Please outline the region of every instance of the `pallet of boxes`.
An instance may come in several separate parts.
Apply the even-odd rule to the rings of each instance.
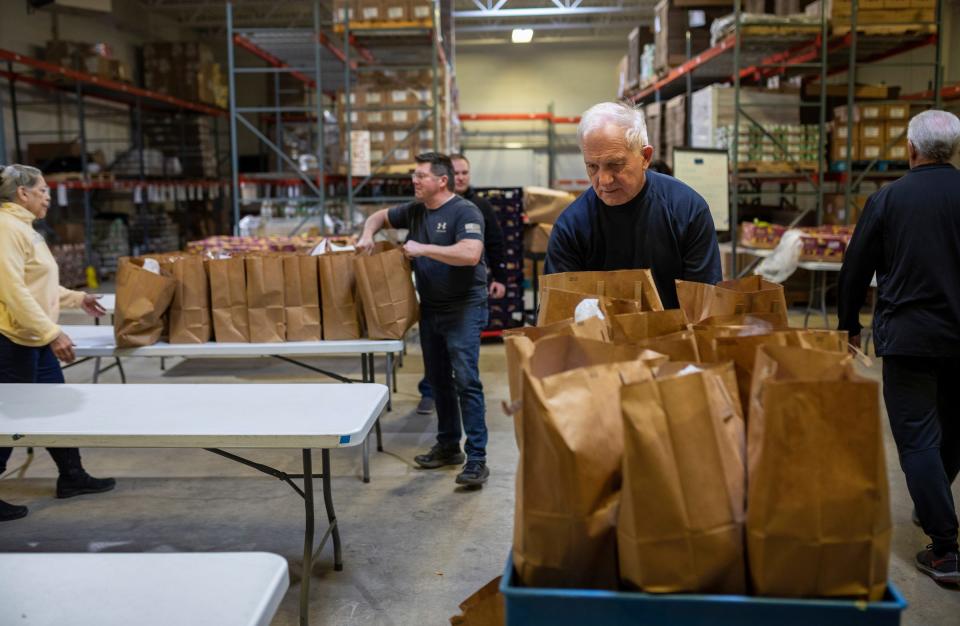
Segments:
[[[570,192],[542,187],[531,186],[523,188],[523,207],[525,224],[523,237],[524,245],[523,275],[536,289],[535,280],[544,274],[545,255],[554,223],[566,207],[576,199],[576,195]]]
[[[664,310],[650,270],[555,274],[542,279],[539,325],[505,333],[510,399],[520,457],[517,473],[513,548],[499,586],[507,625],[623,624],[800,625],[898,624],[905,602],[887,581],[891,528],[878,384],[857,374],[845,332],[788,328],[783,288],[755,277],[713,285],[676,281],[680,309]],[[493,593],[489,585],[479,595],[489,599]]]
[[[399,23],[408,24],[426,25],[433,22],[433,3],[426,0],[333,0],[334,32],[343,32],[344,23],[349,20],[351,28],[362,29],[366,27],[374,27],[394,25]]]
[[[857,32],[868,35],[894,35],[910,33],[931,33],[936,31],[936,0],[859,0],[858,5],[856,28]],[[822,2],[827,2],[827,12],[834,36],[848,35],[852,28],[852,0],[817,0],[806,6],[805,13],[810,16],[819,16]]]
[[[373,339],[400,339],[419,318],[419,308],[409,264],[398,247],[379,243],[373,255],[357,255],[352,248],[338,250],[326,240],[291,250],[285,243],[278,252],[276,240],[244,238],[249,241],[219,241],[217,252],[207,244],[204,253],[176,252],[121,259],[118,271],[114,333],[117,347],[140,347],[163,341],[170,343],[270,343],[290,341]]]
[[[883,162],[883,168],[894,167],[905,167],[909,159],[907,147],[907,129],[911,112],[910,103],[874,103],[862,101],[854,105],[852,120],[848,115],[848,106],[839,106],[834,109],[834,119],[831,131],[831,170],[838,171],[844,170],[848,159],[857,167],[873,161]]]
[[[361,79],[349,93],[340,92],[338,99],[338,119],[340,131],[340,155],[344,169],[352,142],[356,144],[358,135],[365,135],[369,144],[369,158],[372,169],[382,173],[407,173],[415,168],[414,158],[417,154],[434,150],[434,126],[432,122],[433,78],[430,70],[386,70],[362,75]],[[442,112],[440,145],[444,145],[448,123]],[[349,101],[350,136],[347,133],[347,97]]]

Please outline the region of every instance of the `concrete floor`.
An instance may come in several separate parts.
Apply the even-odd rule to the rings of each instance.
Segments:
[[[512,423],[499,408],[507,393],[505,362],[500,344],[485,345],[480,356],[488,407],[490,483],[481,491],[465,492],[454,485],[455,468],[427,471],[414,469],[411,458],[433,442],[436,418],[415,415],[416,385],[423,371],[415,343],[400,373],[393,411],[382,420],[386,453],[371,452],[371,484],[361,483],[359,448],[332,451],[333,497],[342,528],[345,570],[332,571],[332,548],[328,546],[316,566],[311,591],[311,623],[343,626],[445,624],[463,599],[501,572],[511,543],[514,475],[517,458]],[[93,475],[118,477],[118,489],[106,494],[59,501],[53,498],[55,467],[46,452],[39,451],[25,478],[2,481],[0,498],[31,507],[28,518],[0,526],[0,552],[105,551],[130,552],[272,551],[290,562],[291,585],[273,624],[297,624],[303,514],[302,500],[284,484],[242,466],[199,450],[119,449],[85,449],[84,464]],[[895,533],[889,576],[911,604],[902,621],[908,625],[960,625],[960,591],[942,588],[914,570],[913,555],[928,541],[910,521],[911,506],[889,432],[887,449]],[[128,381],[155,384],[321,382],[313,373],[272,359],[168,361],[166,372],[154,358],[125,360]],[[299,451],[242,451],[246,456],[291,472],[299,472]],[[359,358],[314,360],[316,365],[359,376]],[[67,382],[90,382],[91,366],[87,364],[67,370]],[[26,458],[23,449],[13,452],[10,470]],[[102,382],[120,382],[114,370],[102,377]],[[879,363],[866,374],[878,377]]]

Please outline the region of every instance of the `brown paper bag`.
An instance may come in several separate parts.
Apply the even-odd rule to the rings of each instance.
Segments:
[[[322,338],[321,325],[319,282],[317,257],[306,255],[286,255],[282,257],[284,285],[284,303],[287,341],[318,341]]]
[[[525,586],[615,588],[618,580],[615,535],[616,512],[621,478],[620,464],[623,446],[623,428],[620,416],[619,388],[624,384],[652,377],[648,364],[638,359],[643,353],[633,346],[606,344],[564,335],[540,339],[524,368],[523,411],[517,416],[518,444],[520,455],[517,477],[513,556],[516,569]]]
[[[764,345],[792,346],[807,348],[825,349],[846,354],[846,331],[789,329],[762,334],[725,337],[715,337],[714,342],[716,361],[734,361],[741,401],[745,407],[748,402],[758,347]]]
[[[247,305],[250,329],[250,343],[263,343],[284,342],[286,335],[285,324],[283,258],[275,255],[251,255],[244,258],[246,271]]]
[[[605,323],[594,316],[582,322],[575,322],[571,319],[546,326],[525,327],[506,330],[502,335],[506,356],[511,405],[516,405],[521,398],[522,388],[522,370],[524,364],[532,354],[535,343],[544,338],[557,335],[568,335],[600,342],[609,342],[609,332]],[[520,410],[517,405],[512,410]]]
[[[693,332],[689,330],[683,331],[655,337],[636,342],[634,345],[666,355],[672,360],[698,363],[701,359],[698,352],[696,340]]]
[[[779,315],[757,314],[753,315],[736,315],[714,316],[704,319],[699,324],[690,324],[690,329],[694,332],[701,361],[705,363],[716,362],[720,360],[716,353],[715,341],[717,337],[729,337],[768,334],[779,327],[780,322]]]
[[[752,276],[736,280],[725,281],[715,285],[678,280],[676,284],[679,303],[691,323],[698,323],[708,317],[722,315],[765,314],[776,316],[778,327],[787,327],[787,308],[782,285],[763,280],[760,276]]]
[[[321,303],[323,323],[323,335],[325,340],[338,340],[357,339],[361,337],[360,309],[358,305],[356,290],[356,281],[353,262],[356,255],[351,251],[322,254],[318,258],[321,290]]]
[[[134,258],[123,258],[119,263],[116,282],[117,286],[114,319],[114,334],[117,347],[138,347],[152,345],[159,340],[164,328],[163,318],[171,303],[176,285],[174,279],[167,275],[156,274],[143,268],[144,259]]]
[[[233,342],[246,343],[250,341],[249,321],[247,309],[246,280],[245,262],[242,256],[220,259],[209,259],[205,261],[210,287],[213,330],[214,337],[216,342]]]
[[[641,310],[650,311],[663,310],[663,306],[650,270],[645,268],[635,270],[571,272],[545,275],[540,278],[540,289],[559,289],[597,296],[604,296],[618,299],[640,301],[642,305]]]
[[[503,626],[505,622],[505,605],[503,596],[499,589],[501,578],[499,576],[486,584],[459,605],[462,614],[450,618],[451,626]]]
[[[173,300],[169,312],[169,343],[174,344],[204,343],[211,340],[211,319],[209,282],[202,257],[192,255],[182,255],[167,261],[171,274],[176,282]]]
[[[751,578],[757,595],[788,597],[863,597],[880,600],[885,591],[891,539],[891,524],[879,400],[879,384],[856,375],[849,354],[767,345],[758,350],[749,404],[747,550]]]
[[[642,303],[638,300],[628,300],[611,298],[552,288],[540,290],[540,299],[537,326],[545,326],[565,321],[574,318],[577,306],[585,299],[597,299],[602,313],[608,318],[614,315],[636,313],[642,311]]]
[[[728,380],[733,376],[732,364],[664,377],[659,370],[657,379],[623,387],[621,394],[624,426],[624,475],[617,531],[621,578],[628,584],[653,593],[703,592],[708,593],[744,594],[746,586],[743,533],[745,514],[745,427],[734,393],[723,381],[723,369]]]
[[[362,306],[368,337],[372,339],[402,339],[406,333],[419,319],[419,305],[411,274],[411,266],[400,249],[394,248],[377,254],[356,256],[353,261],[358,293]]]
[[[611,316],[610,321],[613,341],[619,343],[629,343],[683,331],[687,329],[687,323],[682,310],[674,309],[673,310],[646,312]]]

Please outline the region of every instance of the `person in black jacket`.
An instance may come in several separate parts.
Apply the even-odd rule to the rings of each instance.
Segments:
[[[583,114],[578,130],[578,139],[591,187],[566,208],[555,223],[548,245],[545,266],[546,274],[579,271],[601,271],[650,268],[665,308],[679,308],[674,281],[678,279],[714,284],[721,280],[720,255],[712,216],[705,199],[687,185],[673,177],[650,170],[654,147],[649,145],[643,112],[631,105],[614,101],[596,104]]]
[[[484,250],[488,272],[488,296],[492,299],[502,299],[506,292],[506,271],[504,263],[504,240],[501,227],[493,208],[485,198],[478,196],[470,184],[471,178],[469,160],[462,154],[451,155],[455,173],[455,192],[475,205],[482,213],[484,220]],[[418,414],[430,414],[434,409],[434,399],[432,390],[425,376],[418,385],[421,397],[416,410]]]
[[[900,461],[920,525],[933,542],[916,556],[916,567],[940,583],[960,584],[958,565],[958,520],[950,486],[960,470],[960,194],[960,173],[950,162],[960,143],[960,119],[948,112],[932,110],[915,115],[908,125],[909,172],[869,197],[844,257],[839,279],[839,329],[848,331],[851,343],[859,348],[861,328],[859,316],[871,278],[876,272],[878,292],[873,324],[877,356],[883,357],[883,394]]]

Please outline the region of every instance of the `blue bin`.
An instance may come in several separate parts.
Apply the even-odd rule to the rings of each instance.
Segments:
[[[777,598],[726,595],[662,594],[592,590],[527,588],[520,585],[510,556],[499,588],[505,599],[506,626],[596,626],[613,625],[674,626],[736,626],[751,625],[786,626],[897,626],[907,603],[893,585],[889,583],[884,600],[877,602],[846,600]]]

